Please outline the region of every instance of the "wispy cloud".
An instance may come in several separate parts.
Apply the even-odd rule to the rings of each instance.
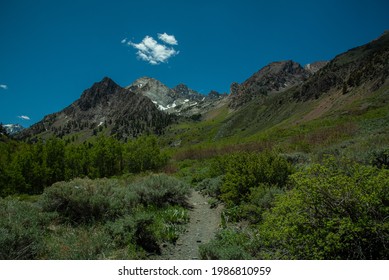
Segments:
[[[123,44],[127,42],[127,38],[125,38],[121,40],[122,45]]]
[[[0,88],[6,90],[8,89],[8,86],[4,84],[0,84]]]
[[[25,115],[22,115],[20,116],[17,117],[24,120],[30,120],[30,117],[29,117]]]
[[[158,37],[158,38],[168,44],[173,45],[177,45],[178,43],[174,35],[169,35],[166,33],[160,34],[159,32]]]
[[[145,36],[140,43],[134,43],[130,41],[127,42],[128,45],[133,47],[138,50],[137,53],[138,58],[147,62],[153,65],[157,65],[161,63],[165,63],[172,57],[180,53],[172,47],[169,47],[156,41],[153,37],[149,36]],[[164,42],[173,45],[171,44],[178,45],[177,41],[173,35],[169,35],[165,33],[163,34],[158,34],[158,38]]]

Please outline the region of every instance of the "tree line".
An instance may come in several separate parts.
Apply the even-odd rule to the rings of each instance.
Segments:
[[[40,140],[32,144],[11,140],[2,135],[2,141],[0,141],[0,196],[4,196],[16,194],[39,194],[43,192],[44,188],[56,182],[81,177],[98,178],[109,177],[126,173],[136,173],[151,170],[155,170],[166,164],[168,157],[159,149],[156,136],[142,136],[134,140],[130,140],[124,143],[112,137],[98,136],[95,141],[78,144],[72,143],[67,143],[63,140],[55,137],[45,140]]]

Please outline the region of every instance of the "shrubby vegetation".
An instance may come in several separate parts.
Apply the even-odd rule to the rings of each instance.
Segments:
[[[260,220],[263,211],[270,208],[276,195],[282,193],[287,187],[288,181],[288,177],[293,171],[292,165],[283,157],[274,152],[251,153],[247,152],[241,152],[217,157],[212,161],[209,173],[212,179],[206,179],[198,184],[198,188],[204,193],[210,195],[211,193],[225,203],[227,207],[225,216],[228,221],[236,221],[244,219],[254,222]]]
[[[258,255],[268,258],[309,259],[385,259],[389,254],[389,222],[387,218],[389,214],[389,170],[380,169],[349,162],[342,162],[338,163],[332,158],[323,165],[315,165],[302,172],[298,172],[291,177],[294,188],[276,201],[275,207],[264,215],[264,222],[260,226]]]
[[[386,259],[389,255],[389,187],[388,150],[380,146],[359,163],[341,159],[340,153],[335,157],[328,157],[324,151],[316,156],[319,163],[313,164],[308,154],[296,152],[281,154],[274,151],[240,151],[234,150],[229,153],[218,153],[198,159],[189,159],[172,161],[174,177],[163,174],[151,174],[166,165],[168,158],[160,149],[156,137],[143,137],[124,143],[114,139],[100,136],[93,141],[80,144],[70,144],[56,138],[31,144],[13,141],[1,134],[0,145],[0,196],[16,195],[0,200],[0,259],[146,259],[152,254],[160,254],[161,243],[175,243],[189,219],[187,197],[190,191],[189,183],[203,194],[209,196],[211,207],[223,202],[225,208],[221,216],[222,226],[213,240],[200,246],[199,255],[204,259]]]
[[[0,199],[0,259],[33,259],[37,257],[42,249],[44,236],[42,234],[49,221],[49,216],[42,213],[38,207],[30,203],[9,198],[5,199]]]
[[[162,242],[175,242],[184,229],[184,225],[188,220],[187,211],[184,207],[189,190],[188,186],[177,179],[162,174],[160,175],[151,175],[129,182],[125,179],[77,179],[66,182],[59,182],[45,189],[43,193],[36,202],[27,202],[9,198],[0,200],[0,244],[1,248],[0,259],[115,259],[128,258],[132,259],[145,258],[147,254],[159,254]]]
[[[360,164],[353,162],[328,158],[321,164],[316,164],[289,176],[290,189],[282,191],[274,187],[259,187],[251,191],[248,196],[250,203],[243,207],[248,212],[242,216],[252,224],[244,231],[234,231],[232,226],[225,223],[225,227],[210,244],[203,245],[200,251],[203,259],[230,259],[238,258],[273,259],[386,259],[389,254],[389,170]],[[238,207],[234,203],[226,211],[227,218],[236,212]],[[261,210],[254,208],[252,212],[246,209],[256,206]],[[259,214],[260,218],[252,218]]]

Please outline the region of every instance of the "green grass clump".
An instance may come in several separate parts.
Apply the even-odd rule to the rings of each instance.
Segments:
[[[114,249],[114,245],[110,237],[101,226],[84,226],[74,227],[67,225],[59,225],[55,226],[51,226],[51,232],[44,241],[44,249],[40,256],[42,259],[65,260],[92,260],[109,258],[110,254]]]
[[[213,240],[206,244],[204,244],[199,247],[199,251],[201,259],[216,260],[238,260],[251,259],[251,255],[248,253],[247,247],[250,243],[250,236],[244,232],[236,230],[231,228],[227,228],[219,231]]]
[[[48,224],[49,216],[44,213],[36,206],[30,203],[9,198],[5,199],[0,199],[0,259],[34,259],[40,254],[42,247],[42,243],[45,233],[45,228]]]

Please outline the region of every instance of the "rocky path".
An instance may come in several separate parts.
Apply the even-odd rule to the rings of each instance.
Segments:
[[[172,260],[184,260],[199,259],[198,247],[202,244],[206,243],[213,238],[220,225],[220,215],[222,208],[220,205],[216,208],[211,209],[206,197],[202,196],[199,192],[193,191],[189,199],[189,203],[193,207],[190,211],[190,220],[185,233],[180,236],[175,245],[168,245],[162,249],[162,253],[159,257],[159,259]]]

